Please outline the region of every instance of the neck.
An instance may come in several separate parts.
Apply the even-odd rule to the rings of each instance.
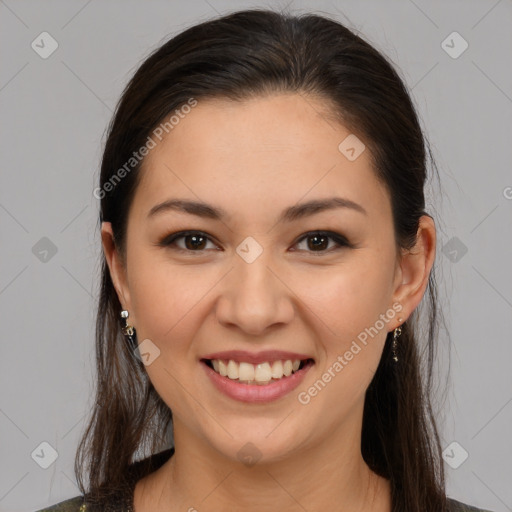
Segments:
[[[250,512],[313,510],[333,510],[333,502],[336,509],[343,512],[391,512],[391,503],[389,482],[371,471],[363,459],[360,450],[360,432],[353,428],[351,433],[345,431],[329,436],[329,443],[306,447],[294,455],[282,460],[249,466],[225,457],[206,443],[194,436],[177,421],[174,426],[176,452],[160,469],[137,483],[134,495],[135,512],[188,511],[214,512],[233,509],[233,503],[238,509]]]

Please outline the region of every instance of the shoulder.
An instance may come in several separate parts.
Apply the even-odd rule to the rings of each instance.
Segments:
[[[174,453],[174,446],[156,454],[151,455],[142,460],[132,463],[128,469],[127,476],[127,485],[123,488],[116,491],[108,496],[99,500],[91,498],[90,493],[85,496],[78,496],[58,503],[52,506],[36,511],[37,512],[103,512],[106,510],[119,510],[120,506],[124,507],[123,510],[131,510],[132,506],[134,488],[137,481],[163,465]]]
[[[448,507],[449,512],[491,512],[490,510],[477,508],[447,497]]]
[[[86,512],[86,508],[84,504],[84,498],[81,496],[76,496],[78,497],[71,498],[56,504],[47,508],[42,509],[35,512]]]

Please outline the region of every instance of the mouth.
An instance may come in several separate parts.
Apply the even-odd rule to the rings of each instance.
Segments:
[[[198,360],[214,389],[230,399],[248,403],[267,403],[275,401],[288,395],[304,381],[308,372],[315,364],[315,360],[308,354],[279,350],[264,350],[256,353],[242,350],[231,350],[206,354]]]
[[[242,359],[251,359],[250,355],[237,355],[230,354],[238,360],[230,359],[225,359],[220,354],[210,358],[204,358],[199,361],[214,388],[227,397],[234,400],[247,403],[257,403],[261,404],[276,401],[288,395],[303,382],[308,372],[315,364],[312,358],[277,359],[281,357],[288,357],[288,355],[282,354],[263,355],[253,356],[254,362],[250,363]]]
[[[255,364],[244,361],[236,361],[232,359],[222,359],[218,358],[210,359],[203,358],[200,361],[218,375],[235,383],[252,386],[266,386],[289,379],[293,375],[302,373],[314,364],[313,358],[297,359],[279,359],[271,361],[266,361]]]

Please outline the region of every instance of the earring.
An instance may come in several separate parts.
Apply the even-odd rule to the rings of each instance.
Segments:
[[[402,330],[401,326],[399,326],[393,330],[393,335],[392,348],[393,360],[396,362],[394,363],[398,362],[397,351],[397,341],[400,336],[402,332]],[[403,318],[397,319],[401,322],[403,322]]]
[[[126,324],[122,327],[122,331],[129,343],[133,351],[138,345],[136,339],[136,335],[134,327],[128,324],[128,320],[129,312],[126,310],[122,310],[120,314],[121,318],[125,319]]]

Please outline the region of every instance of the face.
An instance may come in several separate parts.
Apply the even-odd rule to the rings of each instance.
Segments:
[[[364,394],[378,366],[387,333],[395,328],[415,306],[401,287],[404,275],[395,241],[389,194],[372,169],[368,148],[350,161],[337,147],[351,133],[343,126],[326,120],[324,103],[314,98],[288,94],[236,102],[216,100],[200,101],[147,156],[128,217],[125,268],[113,275],[120,298],[148,353],[146,371],[160,396],[173,412],[177,441],[186,436],[234,460],[251,449],[268,462],[316,446],[353,426],[360,431]],[[194,214],[163,203],[174,200],[203,202],[218,211],[218,217],[205,208]],[[278,362],[299,359],[299,370],[279,378],[290,364]],[[338,198],[326,208],[300,207],[312,201],[329,201]],[[262,384],[240,383],[234,379],[259,380]],[[228,376],[219,375],[225,371],[219,360],[226,360]]]

